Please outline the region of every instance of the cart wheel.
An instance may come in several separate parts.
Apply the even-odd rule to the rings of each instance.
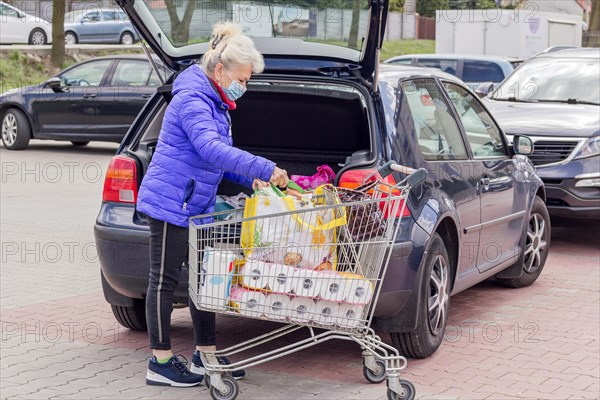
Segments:
[[[370,370],[365,364],[363,367],[363,372],[365,379],[371,383],[379,383],[383,382],[386,378],[386,365],[384,361],[377,359],[376,362],[377,366],[375,371]]]
[[[400,384],[405,392],[405,396],[401,396],[389,389],[387,391],[387,396],[388,400],[413,400],[416,394],[416,390],[413,384],[407,380],[399,379]]]
[[[210,387],[210,393],[213,400],[235,400],[239,392],[239,387],[237,382],[233,377],[226,375],[222,375],[222,381],[227,388],[225,393],[219,391],[213,386]]]

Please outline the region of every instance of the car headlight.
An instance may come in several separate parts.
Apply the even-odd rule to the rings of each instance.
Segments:
[[[590,157],[592,156],[596,156],[600,154],[600,136],[596,136],[590,138],[586,141],[584,145],[579,151],[574,158],[577,159]]]

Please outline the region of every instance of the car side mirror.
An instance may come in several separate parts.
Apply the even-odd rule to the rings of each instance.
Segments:
[[[478,97],[483,98],[487,96],[491,93],[496,89],[496,83],[492,82],[487,82],[477,85],[479,86],[475,89],[475,93],[476,93]]]
[[[81,24],[86,23],[90,21],[90,19],[86,17],[85,19],[84,17],[81,21]]]
[[[52,77],[45,82],[46,87],[50,88],[51,89],[55,92],[62,92],[63,82],[60,77]]]
[[[513,139],[513,149],[516,155],[517,154],[523,155],[527,156],[533,154],[534,146],[532,140],[527,136],[515,136]]]

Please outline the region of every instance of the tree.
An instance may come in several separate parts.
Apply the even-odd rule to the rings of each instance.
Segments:
[[[65,54],[65,43],[64,24],[65,4],[65,0],[53,0],[52,27],[52,40],[51,61],[54,66],[60,68],[64,62]]]
[[[358,48],[358,33],[360,14],[360,0],[353,0],[352,16],[352,20],[351,25],[348,42],[348,47],[353,48]]]
[[[584,46],[589,47],[597,47],[600,45],[599,41],[600,29],[600,3],[594,1],[588,30],[585,41]]]
[[[196,6],[197,0],[189,0],[186,6],[183,18],[180,20],[173,0],[165,0],[165,3],[170,20],[171,26],[171,36],[172,42],[176,45],[187,45],[189,38],[189,31],[190,25]]]
[[[442,10],[449,9],[449,0],[417,0],[417,12],[420,16],[425,17],[435,17],[437,10]]]

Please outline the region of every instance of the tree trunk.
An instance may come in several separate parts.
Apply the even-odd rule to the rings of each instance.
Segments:
[[[352,19],[349,36],[348,43],[348,47],[353,48],[358,48],[358,33],[360,18],[360,0],[354,0],[353,3],[352,15]]]
[[[64,62],[65,54],[65,43],[64,24],[65,4],[65,0],[53,0],[52,27],[52,40],[51,61],[54,66],[60,68]]]
[[[596,47],[600,46],[600,2],[595,1],[593,4],[592,12],[584,46],[589,47]]]
[[[170,20],[171,26],[171,40],[176,45],[186,45],[189,39],[189,30],[192,17],[196,8],[197,0],[188,0],[183,18],[180,22],[173,0],[165,0],[165,3]]]

